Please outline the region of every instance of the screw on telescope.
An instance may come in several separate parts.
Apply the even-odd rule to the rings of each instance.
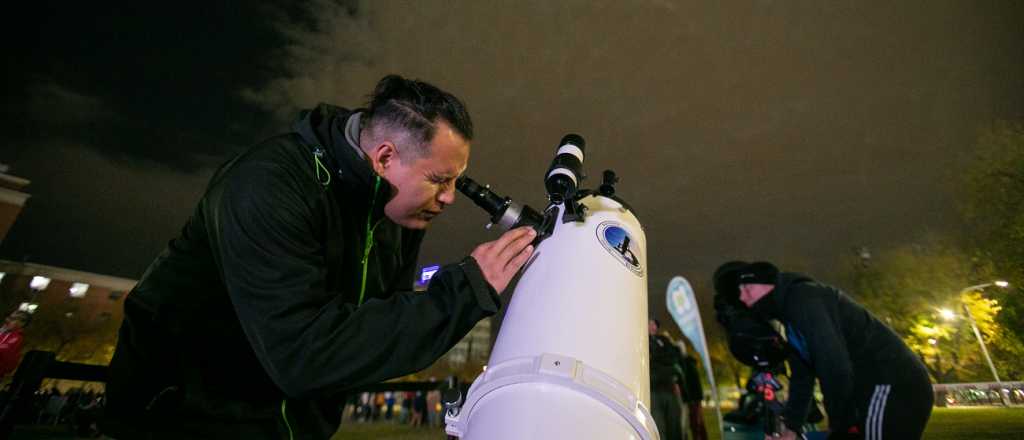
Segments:
[[[603,195],[607,197],[613,196],[615,192],[615,188],[614,186],[619,180],[614,171],[609,169],[603,172],[603,181],[599,188],[599,192]]]

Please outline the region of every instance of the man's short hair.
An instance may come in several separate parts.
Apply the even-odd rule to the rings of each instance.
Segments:
[[[399,145],[399,148],[413,148],[416,158],[426,154],[427,145],[435,136],[438,119],[444,120],[461,136],[469,142],[473,137],[473,124],[467,109],[463,102],[453,95],[423,81],[407,79],[397,75],[387,75],[378,82],[368,105],[368,118],[364,119],[364,129],[368,129],[373,137],[380,135],[382,130],[401,130],[408,137],[404,140],[412,145]]]

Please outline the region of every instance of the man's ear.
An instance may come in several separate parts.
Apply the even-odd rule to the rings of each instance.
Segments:
[[[370,152],[371,164],[375,172],[379,175],[383,175],[385,171],[395,163],[398,159],[398,152],[396,147],[391,141],[385,141],[380,143]]]

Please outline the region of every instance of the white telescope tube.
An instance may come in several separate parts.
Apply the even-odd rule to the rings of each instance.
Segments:
[[[660,438],[650,413],[646,251],[646,237],[636,217],[620,203],[605,196],[588,196],[579,201],[588,208],[585,221],[563,223],[564,205],[559,205],[559,219],[551,236],[539,244],[514,292],[485,372],[475,380],[458,412],[446,415],[447,433],[468,440],[557,439],[632,439],[655,440]]]

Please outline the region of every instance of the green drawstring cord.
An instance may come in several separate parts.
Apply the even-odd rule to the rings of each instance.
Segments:
[[[320,147],[316,147],[313,152],[315,165],[316,179],[321,185],[325,187],[329,186],[331,179],[331,174],[330,172],[320,159],[325,155],[324,150]],[[322,177],[322,175],[327,177]]]
[[[290,440],[294,440],[294,436],[289,422],[286,413],[286,405],[287,399],[282,400],[281,407],[281,414],[287,428]]]
[[[369,212],[367,216],[366,229],[366,236],[363,255],[361,262],[362,266],[362,273],[359,300],[356,307],[361,305],[364,299],[368,265],[368,258],[374,244],[374,231],[383,219],[379,220],[371,226],[371,221],[375,203],[381,182],[381,178],[378,174],[375,179],[374,189]]]

